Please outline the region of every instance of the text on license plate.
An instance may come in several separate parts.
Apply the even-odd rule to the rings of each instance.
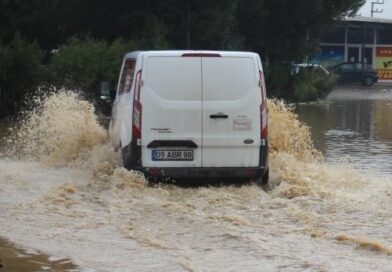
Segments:
[[[152,160],[155,161],[193,161],[194,157],[194,155],[193,150],[152,150]]]

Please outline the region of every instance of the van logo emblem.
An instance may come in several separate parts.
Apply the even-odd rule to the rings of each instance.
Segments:
[[[244,142],[246,144],[250,144],[254,143],[254,140],[250,139],[245,139]]]

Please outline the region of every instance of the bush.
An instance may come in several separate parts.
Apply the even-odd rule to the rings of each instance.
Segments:
[[[312,82],[311,76],[307,73],[300,73],[300,75],[295,78],[293,82],[293,94],[292,99],[296,102],[304,102],[317,100],[318,91],[317,90]]]
[[[113,89],[116,85],[122,59],[125,53],[140,48],[138,42],[131,40],[126,41],[121,39],[118,39],[111,43],[101,40],[97,40],[91,39],[81,40],[73,38],[60,48],[58,52],[51,59],[49,63],[49,71],[51,79],[51,83],[58,88],[63,87],[70,89],[80,89],[86,94],[91,97],[97,97],[99,94],[100,81],[108,81]]]
[[[9,45],[5,46],[0,45],[0,116],[9,116],[15,114],[19,109],[25,95],[36,90],[43,77],[43,70],[41,64],[43,56],[42,52],[35,42],[31,43],[24,39],[17,33]]]
[[[293,94],[290,98],[296,102],[303,102],[314,101],[320,98],[323,98],[332,90],[336,83],[336,79],[334,75],[330,74],[326,74],[324,71],[317,69],[304,69],[295,76],[293,80]]]
[[[266,71],[266,78],[268,95],[276,98],[283,99],[293,102],[301,102],[314,101],[327,95],[333,88],[336,84],[336,77],[331,74],[327,74],[326,71],[316,67],[307,67],[303,68],[298,71],[291,70],[291,64],[283,62],[278,62],[268,65]]]
[[[314,83],[319,93],[319,97],[323,98],[327,96],[330,91],[336,86],[337,79],[336,75],[335,75],[331,73],[327,75],[318,70],[316,70],[314,74]]]

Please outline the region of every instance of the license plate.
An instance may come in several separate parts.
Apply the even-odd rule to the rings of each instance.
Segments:
[[[193,161],[194,157],[194,155],[193,150],[152,150],[152,160],[155,161]]]

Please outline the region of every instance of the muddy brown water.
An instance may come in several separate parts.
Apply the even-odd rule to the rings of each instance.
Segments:
[[[389,271],[392,266],[392,208],[391,151],[392,143],[391,130],[392,92],[388,90],[350,89],[333,93],[325,103],[299,106],[295,109],[301,120],[310,126],[316,147],[324,154],[325,162],[300,158],[292,153],[298,143],[283,129],[294,122],[285,115],[272,113],[270,129],[283,122],[282,130],[270,132],[288,147],[271,153],[271,191],[265,192],[255,185],[189,188],[166,185],[149,187],[141,176],[116,166],[117,155],[106,144],[106,132],[97,126],[89,104],[79,101],[71,95],[58,96],[48,106],[47,115],[39,116],[42,122],[32,122],[28,133],[20,135],[38,137],[44,141],[28,147],[40,155],[31,160],[0,157],[0,235],[19,246],[0,240],[0,258],[5,270],[20,265],[31,271],[71,271],[77,269],[85,271]],[[287,129],[303,131],[296,136],[303,136],[304,132],[298,124]],[[86,153],[79,151],[87,146]],[[0,126],[4,130],[9,123]],[[66,258],[79,267],[73,266]],[[11,141],[7,145],[18,144]]]
[[[67,258],[55,258],[36,251],[26,250],[16,245],[5,239],[0,238],[0,272],[18,272],[53,271],[58,271],[62,272],[71,271],[78,271],[76,266]],[[15,123],[8,121],[0,120],[0,138],[10,135],[8,129],[15,126]],[[1,213],[0,216],[0,220],[6,220],[1,218]],[[2,144],[7,144],[3,142]]]
[[[62,258],[55,259],[47,255],[41,254],[38,252],[28,252],[17,247],[8,241],[0,238],[0,272],[24,272],[47,271],[77,271],[76,269],[77,267],[71,263],[69,259],[60,259]]]

